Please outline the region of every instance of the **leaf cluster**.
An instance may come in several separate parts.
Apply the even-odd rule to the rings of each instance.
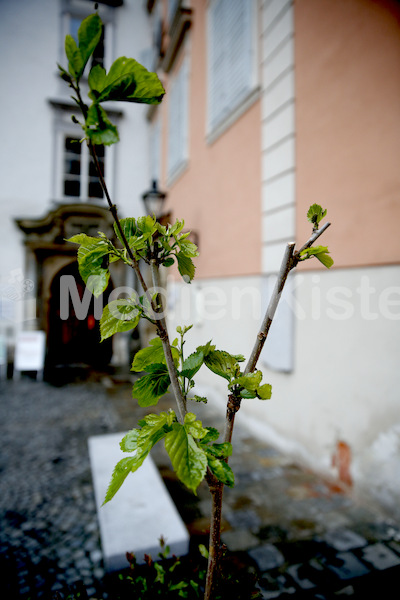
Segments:
[[[177,556],[170,557],[170,548],[161,536],[160,541],[161,550],[158,554],[158,560],[154,561],[150,555],[144,555],[145,565],[138,564],[136,557],[132,552],[127,554],[131,571],[125,580],[129,585],[126,595],[133,598],[161,598],[165,600],[171,600],[181,598],[195,599],[200,598],[203,592],[206,569],[206,565],[203,560],[203,565],[197,565],[193,568],[188,577],[188,565]]]
[[[150,104],[158,104],[162,101],[165,91],[156,73],[150,72],[133,58],[120,57],[114,61],[108,72],[98,64],[92,67],[88,76],[90,107],[82,101],[79,84],[88,62],[99,42],[102,34],[103,25],[98,13],[91,15],[82,21],[78,31],[78,45],[72,35],[67,35],[65,41],[65,51],[68,61],[68,71],[58,64],[61,78],[69,84],[76,94],[75,100],[81,109],[85,121],[82,126],[88,139],[94,144],[110,145],[119,141],[118,129],[110,120],[102,104],[111,101],[119,101]]]
[[[139,428],[132,429],[125,435],[120,444],[121,450],[133,455],[120,460],[114,469],[104,502],[104,504],[111,500],[123,483],[130,472],[134,473],[141,465],[152,449],[159,441],[164,440],[165,446],[175,472],[180,480],[192,491],[196,493],[197,488],[205,476],[208,465],[219,480],[228,485],[233,485],[234,481],[233,473],[225,461],[232,451],[231,444],[217,444],[213,442],[220,436],[217,430],[204,428],[194,413],[187,413],[183,423],[179,423],[173,410],[157,414],[149,414],[143,420],[139,421]]]
[[[312,204],[314,205],[311,205],[307,213],[307,217],[308,221],[312,223],[315,229],[316,228],[317,229],[321,220],[325,217],[327,213],[327,209],[323,210],[321,206],[317,204]]]
[[[329,255],[329,249],[325,246],[313,246],[306,248],[300,252],[299,257],[300,261],[306,260],[315,257],[327,268],[331,268],[334,263],[333,259]],[[323,209],[319,204],[312,204],[307,213],[307,220],[313,224],[313,231],[317,231],[321,220],[327,215],[327,209]]]
[[[115,223],[114,227],[116,236],[124,247],[124,237],[135,260],[143,259],[148,263],[153,257],[158,264],[168,267],[177,261],[178,269],[184,280],[189,282],[194,278],[195,268],[192,259],[199,255],[196,245],[187,239],[191,232],[181,233],[185,221],[177,220],[174,225],[162,226],[157,222],[155,217],[144,216],[137,218],[126,218],[118,220],[123,234]],[[66,240],[79,245],[78,254],[78,266],[82,278],[91,292],[97,297],[107,288],[110,276],[109,269],[109,264],[121,260],[132,267],[131,259],[125,247],[118,248],[106,236],[103,232],[99,232],[98,238],[81,233]],[[146,305],[146,299],[142,299],[141,304],[144,312],[147,307],[149,312],[150,306]],[[156,254],[154,250],[155,243],[158,247]]]
[[[305,260],[314,256],[326,267],[329,268],[335,263],[329,254],[328,248],[324,246],[316,246],[307,248],[300,253],[300,259]]]

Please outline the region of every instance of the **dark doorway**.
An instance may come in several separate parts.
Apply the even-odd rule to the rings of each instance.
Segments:
[[[61,269],[54,278],[51,285],[48,318],[47,368],[52,368],[61,366],[84,365],[100,370],[105,368],[110,362],[112,355],[112,342],[111,338],[100,343],[100,337],[99,316],[95,309],[95,300],[92,295],[86,311],[82,309],[77,301],[78,295],[81,303],[84,296],[86,287],[79,273],[77,263],[75,262]],[[63,298],[61,298],[60,287],[61,276],[73,276],[77,292],[75,303],[70,293],[66,294],[63,288]],[[103,294],[102,301],[103,307],[107,304],[109,296],[113,288],[111,282]],[[61,300],[64,304],[64,315],[62,320],[61,305]],[[69,317],[65,319],[65,311]]]

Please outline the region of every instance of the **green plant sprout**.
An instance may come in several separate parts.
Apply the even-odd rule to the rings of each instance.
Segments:
[[[107,73],[99,64],[93,67],[88,74],[89,102],[83,101],[80,82],[89,59],[101,37],[102,21],[96,13],[83,20],[78,32],[78,45],[70,35],[64,40],[69,70],[59,66],[61,78],[73,89],[73,98],[81,112],[82,121],[72,118],[82,126],[83,136],[94,162],[103,191],[114,219],[116,245],[101,232],[95,237],[79,234],[67,240],[79,245],[78,260],[80,274],[91,292],[97,297],[106,289],[110,278],[109,265],[120,260],[135,271],[144,295],[111,301],[104,309],[100,322],[101,339],[136,328],[141,318],[154,324],[157,335],[147,346],[136,353],[131,371],[144,372],[133,385],[133,395],[141,407],[155,406],[163,395],[170,391],[176,400],[176,410],[148,415],[122,439],[120,447],[128,455],[117,463],[103,503],[111,500],[129,474],[137,471],[156,443],[163,442],[178,477],[194,494],[202,481],[206,480],[212,496],[212,505],[208,562],[204,599],[214,598],[221,558],[221,512],[223,486],[234,486],[234,475],[228,463],[232,450],[232,435],[235,417],[243,399],[271,399],[271,384],[263,382],[263,374],[256,367],[289,272],[301,262],[315,257],[328,269],[333,263],[327,248],[312,245],[330,224],[318,228],[327,211],[315,203],[306,214],[313,227],[311,238],[296,252],[294,242],[287,245],[277,282],[250,357],[244,367],[245,358],[216,348],[210,340],[185,358],[183,351],[186,337],[192,326],[177,328],[178,336],[171,343],[160,293],[160,267],[168,268],[175,264],[186,283],[190,283],[195,275],[194,259],[199,255],[196,245],[189,240],[189,233],[183,233],[184,220],[163,226],[152,216],[119,219],[116,207],[111,200],[96,154],[96,144],[110,145],[118,141],[118,129],[110,120],[102,104],[107,100],[154,104],[161,103],[165,91],[157,75],[149,72],[133,58],[117,58]],[[206,398],[191,395],[197,372],[204,366],[217,376],[226,380],[228,398],[225,429],[223,434],[213,427],[204,426],[187,403],[207,402]],[[140,268],[141,261],[150,267],[153,289],[148,288]]]

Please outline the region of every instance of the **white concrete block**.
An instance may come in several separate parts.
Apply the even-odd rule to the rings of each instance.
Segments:
[[[262,39],[262,52],[263,60],[269,57],[275,50],[285,39],[287,37],[293,33],[293,12],[290,8],[290,4],[286,4],[286,10],[282,13],[280,13],[280,18],[276,21],[275,25],[263,34]]]
[[[294,84],[294,75],[293,70],[290,70],[277,81],[274,85],[267,89],[268,83],[264,81],[263,84],[264,90],[262,98],[262,118],[267,119],[281,107],[289,102],[294,100],[295,93]]]
[[[263,87],[266,88],[274,82],[284,71],[293,66],[294,62],[294,42],[293,37],[289,37],[286,41],[279,49],[279,50],[270,57],[263,65]]]
[[[295,113],[294,102],[284,106],[282,110],[276,113],[269,119],[263,122],[262,127],[262,149],[265,150],[276,144],[278,142],[289,135],[294,135],[295,129]]]
[[[272,323],[267,342],[262,351],[260,358],[262,364],[274,370],[278,371],[289,372],[293,370],[294,362],[294,316],[291,306],[291,297],[294,293],[293,277],[289,275]],[[262,291],[263,305],[267,306],[272,295],[276,281],[276,276],[269,276],[264,279]]]
[[[91,437],[88,442],[94,489],[99,522],[104,565],[109,572],[127,567],[126,552],[134,552],[138,561],[142,563],[144,554],[151,554],[155,560],[160,549],[159,540],[162,535],[175,555],[186,555],[189,549],[189,534],[152,459],[148,456],[141,467],[134,473],[130,473],[121,487],[111,501],[102,506],[113,470],[118,461],[130,455],[121,451],[118,445],[125,433],[118,433]]]
[[[289,9],[292,11],[292,0],[272,0],[265,4],[263,8],[263,14],[262,19],[263,31],[269,29],[277,17],[278,17]]]
[[[295,206],[289,206],[275,212],[266,214],[263,215],[263,242],[271,242],[289,238],[294,239],[295,235]]]
[[[295,145],[294,138],[289,138],[269,151],[264,151],[262,155],[262,172],[263,180],[266,181],[282,173],[294,168],[295,164]]]
[[[264,182],[262,186],[262,197],[263,211],[269,211],[282,206],[294,203],[295,199],[295,175],[293,171],[284,174],[282,176],[271,181]]]
[[[288,242],[294,240],[289,240],[285,241],[281,241],[263,245],[262,256],[262,269],[263,273],[271,274],[278,273],[280,268],[285,249]]]

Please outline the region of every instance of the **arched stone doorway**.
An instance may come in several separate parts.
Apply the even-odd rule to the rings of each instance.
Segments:
[[[102,306],[107,304],[109,295],[113,289],[111,283],[101,297],[95,299],[93,295],[90,295],[79,273],[77,263],[73,262],[56,273],[50,286],[50,293],[47,317],[48,322],[47,351],[47,367],[52,368],[60,366],[83,365],[92,367],[96,369],[103,369],[110,362],[112,355],[112,342],[111,338],[100,343],[100,335],[99,320]]]
[[[100,230],[116,243],[112,215],[106,207],[95,203],[61,204],[42,217],[17,219],[16,223],[24,235],[24,243],[26,251],[26,274],[33,281],[36,292],[36,321],[30,321],[30,328],[45,331],[47,336],[46,357],[46,368],[61,365],[86,364],[95,368],[103,368],[112,360],[113,366],[129,365],[129,355],[128,346],[116,345],[115,336],[109,341],[100,342],[98,319],[94,314],[94,298],[90,300],[87,314],[82,318],[76,315],[76,306],[81,304],[84,295],[85,286],[78,272],[76,256],[77,245],[65,241],[76,234],[83,232],[90,236],[96,236]],[[60,319],[60,280],[63,275],[72,277],[76,283],[77,301],[74,306],[69,304],[69,318]],[[110,266],[111,278],[114,288],[126,285],[126,269],[117,262]],[[113,287],[109,287],[103,295],[104,305]]]

